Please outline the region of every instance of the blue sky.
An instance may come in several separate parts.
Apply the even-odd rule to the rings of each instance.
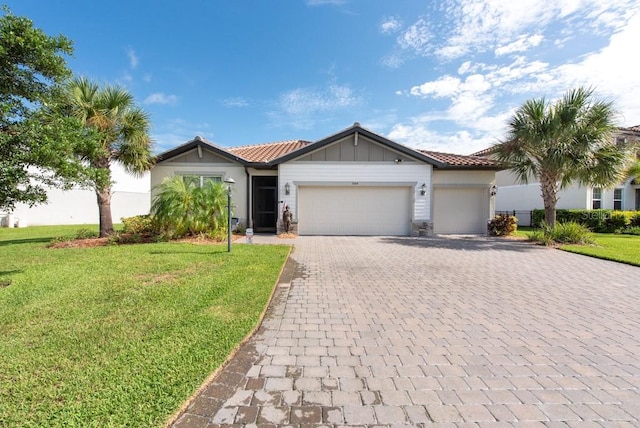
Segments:
[[[73,72],[106,83],[117,83],[129,89],[152,118],[156,152],[167,150],[200,135],[224,147],[254,144],[291,139],[317,140],[358,122],[369,129],[410,147],[468,154],[497,142],[504,135],[507,119],[524,100],[545,96],[550,100],[578,85],[595,86],[597,96],[614,102],[620,114],[619,126],[640,125],[640,71],[636,62],[640,31],[640,3],[636,0],[439,0],[276,0],[226,1],[184,0],[171,2],[140,0],[100,2],[88,1],[12,0],[7,3],[14,14],[28,17],[48,34],[63,34],[74,40],[75,54],[68,62]]]

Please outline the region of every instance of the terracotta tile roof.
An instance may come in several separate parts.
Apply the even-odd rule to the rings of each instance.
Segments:
[[[438,152],[418,149],[418,151],[436,160],[437,161],[452,167],[498,167],[499,165],[494,161],[485,157],[477,155],[469,155],[471,156],[464,155],[445,153]]]
[[[621,128],[623,129],[634,132],[636,132],[640,133],[640,125],[635,125],[637,126],[626,127],[628,128]]]
[[[268,162],[306,146],[312,143],[304,140],[289,140],[284,141],[255,145],[251,145],[236,147],[231,147],[226,150],[251,162]]]

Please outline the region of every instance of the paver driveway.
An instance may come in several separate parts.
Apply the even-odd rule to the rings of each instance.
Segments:
[[[297,237],[289,271],[298,271],[289,287],[281,286],[261,330],[211,383],[203,390],[176,421],[175,427],[222,426],[226,424],[275,426],[312,424],[332,426],[419,425],[435,422],[458,426],[640,426],[640,269],[523,243],[483,238],[413,239],[409,238]]]

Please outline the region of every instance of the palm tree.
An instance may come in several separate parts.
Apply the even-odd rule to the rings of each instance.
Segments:
[[[223,184],[207,180],[201,188],[200,182],[176,175],[172,177],[167,177],[157,188],[158,193],[154,198],[151,211],[158,226],[168,237],[174,238],[204,234],[219,235],[223,232],[227,222],[226,206],[227,202],[227,192]]]
[[[134,175],[139,175],[150,169],[153,164],[151,153],[152,145],[149,134],[150,128],[150,120],[148,114],[137,106],[132,95],[123,87],[107,85],[102,88],[97,84],[83,77],[71,79],[67,84],[66,108],[71,115],[81,120],[85,126],[98,132],[98,140],[88,139],[80,154],[94,171],[92,184],[97,196],[100,224],[100,236],[104,237],[113,233],[113,224],[111,212],[111,179],[110,164],[115,161],[120,163],[126,171]]]
[[[615,112],[611,103],[592,99],[593,89],[581,87],[569,91],[560,99],[550,104],[543,98],[526,101],[515,113],[508,123],[508,133],[506,139],[492,148],[493,157],[515,173],[519,181],[526,184],[530,178],[535,177],[540,183],[545,212],[545,222],[552,227],[555,226],[558,191],[575,182],[581,185],[604,187],[609,187],[620,181],[623,177],[625,168],[630,159],[630,151],[628,147],[617,144],[612,137],[616,128],[613,122]]]

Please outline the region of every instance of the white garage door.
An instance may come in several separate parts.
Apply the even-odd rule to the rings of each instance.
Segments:
[[[405,236],[410,234],[411,187],[324,187],[300,186],[298,190],[298,232],[302,235],[388,235]]]
[[[441,234],[447,234],[486,233],[486,223],[488,219],[488,198],[487,189],[481,188],[435,188],[433,205],[434,211],[433,219],[434,225],[434,233]]]

